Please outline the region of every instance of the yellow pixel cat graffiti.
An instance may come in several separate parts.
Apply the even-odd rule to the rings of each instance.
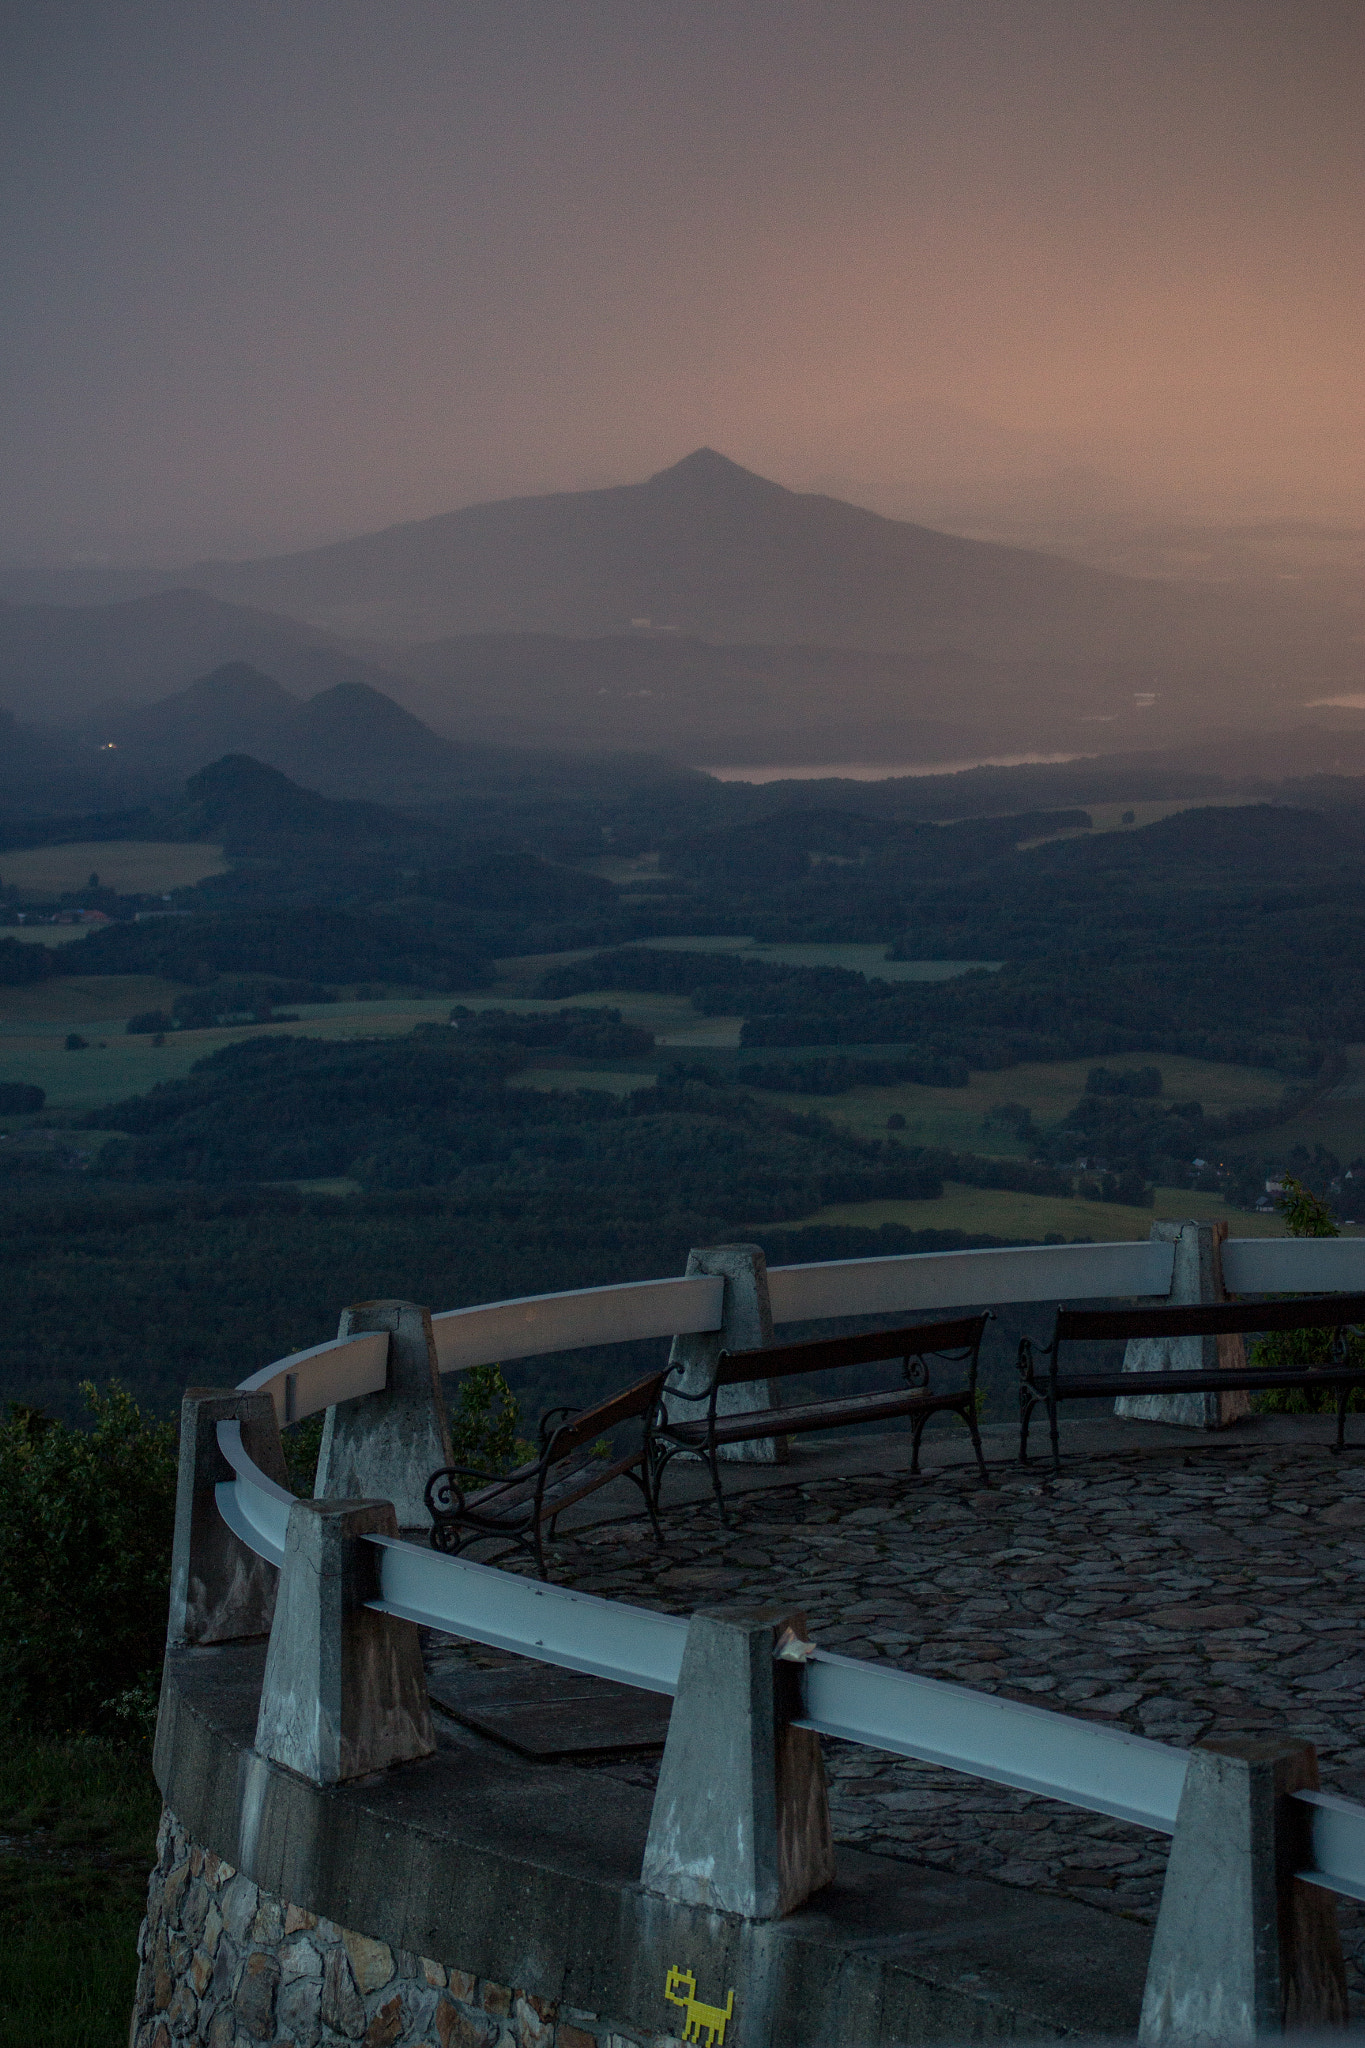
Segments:
[[[674,1966],[668,1970],[665,1988],[665,1999],[685,2008],[688,2016],[681,2039],[699,2044],[699,2048],[723,2048],[727,2023],[733,2012],[734,1990],[729,1990],[724,2008],[705,2004],[696,1999],[696,1981],[694,1973]]]

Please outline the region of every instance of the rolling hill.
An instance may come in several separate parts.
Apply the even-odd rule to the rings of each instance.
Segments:
[[[309,695],[339,681],[385,681],[373,662],[342,647],[313,625],[224,602],[200,590],[178,589],[109,604],[63,606],[48,604],[0,605],[0,702],[22,717],[58,724],[75,722],[104,706],[155,702],[226,662],[247,662],[269,673],[287,688]]]

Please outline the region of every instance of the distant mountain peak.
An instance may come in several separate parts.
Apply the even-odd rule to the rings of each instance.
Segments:
[[[277,680],[245,660],[234,660],[222,664],[209,673],[195,680],[179,696],[181,702],[229,701],[238,706],[283,711],[295,708],[299,700]]]
[[[225,800],[235,802],[266,799],[283,800],[300,794],[300,786],[281,772],[249,755],[239,753],[226,755],[208,764],[187,779],[185,787],[190,802],[217,804]]]
[[[748,469],[708,446],[702,446],[671,466],[652,475],[645,484],[646,489],[679,485],[695,488],[758,491],[770,494],[783,492],[784,487]]]

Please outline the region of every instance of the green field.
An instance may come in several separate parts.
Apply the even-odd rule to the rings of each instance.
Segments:
[[[1305,1144],[1311,1150],[1319,1143],[1338,1156],[1344,1165],[1365,1156],[1365,1045],[1353,1045],[1345,1048],[1349,1064],[1346,1076],[1333,1088],[1275,1131],[1276,1147]]]
[[[98,874],[100,887],[131,895],[160,894],[195,885],[227,870],[222,847],[174,842],[77,842],[0,853],[0,882],[29,896],[56,896],[84,891],[92,874]]]
[[[1216,807],[1244,807],[1260,800],[1241,796],[1212,797],[1189,799],[1088,803],[1084,807],[1092,821],[1091,827],[1057,833],[1020,843],[1026,847],[1047,843],[1052,839],[1061,839],[1117,831],[1135,831],[1186,811]]]
[[[13,926],[4,927],[2,935],[22,943],[37,944],[53,948],[66,946],[85,939],[91,927],[77,923]]]
[[[0,1080],[34,1083],[46,1089],[49,1109],[86,1110],[188,1073],[195,1063],[220,1047],[285,1029],[328,1040],[407,1034],[419,1023],[446,1022],[453,1004],[449,994],[392,993],[373,1001],[297,1006],[298,1025],[261,1024],[169,1033],[159,1048],[146,1035],[128,1036],[125,1021],[136,1013],[159,1008],[169,1011],[182,987],[147,976],[63,977],[23,988],[0,988]],[[627,1019],[655,1032],[662,1046],[698,1050],[734,1047],[738,1042],[741,1019],[700,1017],[685,997],[633,992],[609,999]],[[460,998],[472,1008],[505,1007],[528,1014],[570,1007],[601,1007],[607,999],[594,994],[567,1005],[498,994]],[[555,1081],[548,1074],[531,1085],[603,1085],[587,1078]],[[64,1039],[73,1031],[89,1040],[87,1050],[68,1052]],[[639,1087],[644,1076],[636,1073],[630,1083]]]
[[[1041,1064],[1022,1064],[1006,1069],[973,1073],[966,1088],[935,1088],[913,1083],[877,1088],[860,1088],[833,1099],[782,1093],[765,1097],[787,1109],[816,1109],[864,1138],[885,1133],[887,1117],[896,1112],[906,1117],[903,1141],[1000,1156],[1026,1156],[1031,1148],[997,1125],[985,1126],[986,1113],[998,1103],[1018,1103],[1030,1110],[1039,1126],[1056,1123],[1078,1102],[1094,1059]],[[1162,1055],[1137,1055],[1109,1062],[1120,1067],[1155,1064],[1163,1071],[1165,1101],[1199,1100],[1209,1114],[1278,1102],[1285,1085],[1284,1077],[1270,1071]]]
[[[889,960],[887,944],[833,943],[768,943],[734,935],[646,939],[640,944],[655,950],[737,955],[745,959],[804,967],[832,967],[845,969],[887,982],[935,982],[952,979],[978,968],[997,969],[1004,963],[997,961],[951,960]]]
[[[1052,1197],[983,1189],[947,1182],[943,1196],[933,1201],[881,1201],[836,1205],[792,1221],[801,1224],[844,1224],[876,1228],[890,1222],[912,1229],[939,1229],[991,1235],[1028,1242],[1040,1242],[1052,1233],[1068,1239],[1088,1237],[1100,1242],[1146,1239],[1154,1218],[1226,1220],[1232,1236],[1283,1236],[1282,1219],[1234,1210],[1216,1197],[1179,1189],[1157,1189],[1154,1210],[1062,1197]]]

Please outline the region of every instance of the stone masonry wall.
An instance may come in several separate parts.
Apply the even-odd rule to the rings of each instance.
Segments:
[[[621,2033],[592,2014],[563,2010],[521,1988],[497,1984],[337,1925],[262,1891],[244,1874],[193,1841],[169,1810],[164,1808],[139,1945],[139,1973],[129,2048],[172,2048],[201,2043],[212,2048],[476,2048],[679,2048],[674,2037]]]

